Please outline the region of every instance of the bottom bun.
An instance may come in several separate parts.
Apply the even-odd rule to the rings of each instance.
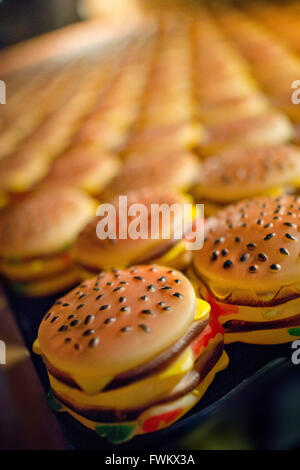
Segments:
[[[48,398],[49,404],[54,411],[63,411],[68,413],[74,418],[86,427],[96,432],[99,436],[107,438],[111,443],[118,444],[126,441],[137,435],[144,434],[160,430],[171,425],[179,419],[191,409],[200,400],[215,377],[216,373],[226,368],[229,361],[227,354],[223,351],[222,355],[218,361],[201,382],[194,390],[174,401],[153,406],[142,412],[135,421],[131,421],[112,423],[101,423],[90,420],[80,415],[58,401],[50,391]]]
[[[73,286],[80,282],[82,278],[81,274],[77,268],[72,268],[68,270],[49,279],[45,279],[33,282],[22,283],[18,282],[12,282],[11,286],[14,291],[19,294],[27,297],[40,297],[49,295],[61,292],[68,288]]]

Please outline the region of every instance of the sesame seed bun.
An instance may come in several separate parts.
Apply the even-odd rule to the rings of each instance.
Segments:
[[[138,266],[126,270],[103,273],[79,286],[55,303],[40,325],[38,336],[40,350],[51,364],[74,377],[80,375],[93,377],[97,380],[102,377],[112,377],[148,361],[177,341],[186,331],[194,320],[196,304],[195,292],[187,278],[179,272],[158,266]]]
[[[17,204],[2,213],[0,221],[0,256],[4,258],[15,257],[23,259],[24,258],[47,256],[61,251],[75,239],[80,231],[95,214],[95,202],[88,196],[76,188],[57,186],[52,186],[47,189],[43,188],[33,193]]]
[[[196,156],[186,151],[175,151],[165,154],[155,154],[145,159],[134,158],[127,161],[118,175],[114,178],[101,195],[103,199],[107,200],[118,194],[122,194],[145,187],[151,187],[155,186],[172,189],[185,189],[192,185],[195,180],[200,163]]]
[[[233,148],[257,147],[267,145],[277,145],[291,140],[293,135],[293,129],[289,120],[281,113],[277,111],[268,111],[270,112],[255,116],[213,126],[209,128],[207,138],[201,147],[201,152],[205,155],[211,155],[221,150],[225,150]]]
[[[205,231],[205,242],[202,250],[193,252],[193,268],[195,276],[201,280],[209,289],[215,298],[225,300],[227,302],[245,305],[267,305],[282,302],[300,296],[299,257],[300,240],[299,233],[299,220],[300,200],[299,196],[283,196],[281,197],[263,197],[245,201],[229,206],[214,217],[207,220]]]
[[[107,183],[116,175],[120,167],[120,162],[118,158],[113,155],[102,152],[91,146],[78,146],[69,149],[61,156],[55,160],[49,172],[43,182],[43,184],[52,183],[61,183],[79,187],[88,192],[94,194],[102,190]]]
[[[188,221],[181,210],[181,213],[175,211],[173,220],[171,218],[170,238],[162,239],[162,220],[160,217],[160,237],[156,240],[149,234],[149,239],[133,239],[129,236],[123,239],[118,236],[121,221],[127,220],[128,228],[135,217],[127,217],[127,214],[121,214],[121,219],[117,218],[116,231],[117,239],[100,239],[97,234],[97,227],[100,223],[102,219],[106,219],[106,214],[102,217],[97,217],[88,224],[81,232],[71,250],[71,255],[75,262],[86,269],[92,271],[97,271],[114,267],[126,267],[134,263],[141,263],[152,262],[170,250],[177,244],[181,243],[181,240],[174,240],[174,227],[182,226],[184,219],[190,225],[192,221],[192,214],[188,214]],[[137,191],[133,191],[126,194],[128,208],[134,204],[143,204],[147,209],[147,219],[141,217],[148,225],[149,232],[151,230],[151,204],[166,204],[169,208],[174,204],[180,204],[180,208],[186,203],[191,203],[189,198],[176,192],[158,188],[152,189],[148,188],[144,188]],[[117,196],[109,202],[115,207],[116,214],[118,218],[119,208],[119,197]],[[189,260],[183,260],[185,264]]]
[[[241,149],[221,154],[220,156],[212,157],[204,161],[201,170],[198,183],[194,189],[194,193],[201,202],[208,200],[223,204],[233,202],[237,200],[264,194],[269,191],[277,189],[283,192],[286,188],[290,189],[297,188],[300,184],[300,151],[298,147],[290,145],[270,146],[255,149]]]
[[[213,125],[220,124],[225,121],[227,122],[254,116],[266,111],[268,104],[267,100],[262,94],[261,96],[258,92],[241,96],[228,98],[217,103],[205,102],[200,105],[198,112],[199,117],[204,124],[208,125]]]
[[[124,150],[124,154],[128,155],[133,154],[154,153],[163,151],[166,152],[169,150],[179,148],[191,148],[197,146],[202,140],[204,138],[205,132],[202,126],[199,123],[190,121],[186,122],[178,122],[167,125],[162,125],[160,126],[149,123],[147,127],[143,128],[137,130],[126,144]]]
[[[42,158],[39,153],[35,153],[26,148],[25,148],[8,155],[0,160],[0,189],[11,192],[22,192],[30,189],[45,176],[48,170],[49,166],[46,160]]]

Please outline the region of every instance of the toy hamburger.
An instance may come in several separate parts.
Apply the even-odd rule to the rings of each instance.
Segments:
[[[112,180],[100,195],[102,200],[110,200],[114,195],[122,194],[145,187],[159,187],[178,190],[185,190],[191,186],[195,181],[200,165],[199,159],[193,154],[187,151],[173,151],[175,150],[164,153],[158,153],[148,154],[144,157],[139,158],[138,156],[130,158],[124,165],[121,170]]]
[[[114,270],[102,273],[78,286],[56,302],[42,320],[33,350],[41,355],[47,368],[52,391],[55,397],[55,409],[67,412],[84,425],[116,443],[130,439],[135,435],[156,431],[170,425],[181,417],[200,400],[216,373],[227,366],[228,360],[223,348],[223,334],[219,323],[209,317],[210,304],[196,298],[193,287],[184,275],[167,267],[139,265],[125,270]]]
[[[299,222],[300,196],[284,196],[278,197],[262,197],[244,201],[228,207],[207,221],[205,228],[205,242],[202,250],[194,251],[190,276],[199,294],[211,303],[213,312],[223,324],[226,343],[238,341],[256,344],[273,344],[289,342],[300,336],[300,294],[299,253]]]
[[[93,276],[100,271],[115,267],[124,268],[133,264],[160,263],[180,269],[184,269],[190,263],[191,255],[184,236],[191,231],[195,215],[195,211],[189,197],[173,191],[167,191],[160,188],[144,188],[138,191],[132,191],[121,197],[117,196],[110,201],[111,206],[114,210],[108,213],[104,210],[102,214],[94,218],[81,232],[71,250],[71,256],[81,271],[84,278]],[[146,236],[137,236],[133,238],[130,234],[130,227],[137,219],[135,214],[129,215],[129,209],[142,204],[146,212],[137,213],[139,226],[146,228]],[[153,211],[154,204],[170,212],[170,217],[156,216]],[[115,233],[109,233],[107,237],[102,237],[101,231],[108,231],[111,221],[113,228],[116,216],[116,228]],[[124,210],[123,196],[127,197],[127,205]],[[154,237],[151,226],[157,227],[157,232]],[[122,227],[126,227],[125,235],[121,234]],[[176,204],[178,209],[172,213],[172,209]],[[187,211],[184,204],[190,204]],[[174,235],[178,229],[178,236]]]
[[[119,171],[120,167],[120,161],[114,155],[101,151],[92,146],[84,145],[70,148],[54,161],[52,166],[43,183],[57,183],[66,184],[78,187],[92,194],[99,193]]]
[[[300,185],[300,152],[298,147],[290,145],[283,145],[279,146],[272,146],[250,149],[242,149],[224,153],[219,156],[209,158],[204,161],[199,176],[198,184],[195,187],[193,193],[197,201],[205,204],[205,215],[208,216],[225,207],[224,206],[242,199],[263,195],[280,195],[288,191],[295,191]]]
[[[70,246],[84,226],[94,216],[96,207],[94,200],[76,188],[56,186],[51,186],[41,189],[26,197],[23,201],[4,210],[0,219],[0,272],[12,282],[12,287],[19,293],[30,296],[39,296],[61,291],[66,288],[75,284],[81,280],[78,270],[74,267],[68,254]]]
[[[201,153],[205,156],[214,154],[220,151],[229,150],[239,148],[246,148],[281,144],[287,142],[293,138],[293,129],[291,124],[287,117],[278,111],[269,110],[271,111],[258,115],[219,124],[212,126],[208,129],[207,137],[201,146]]]

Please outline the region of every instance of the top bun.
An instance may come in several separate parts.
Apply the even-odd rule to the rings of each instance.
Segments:
[[[164,188],[185,189],[193,184],[199,168],[199,161],[197,157],[187,151],[170,151],[170,153],[163,154],[147,155],[146,159],[136,157],[127,161],[118,175],[110,183],[102,194],[102,198],[109,199],[118,194],[121,194],[144,187],[148,187],[159,186]]]
[[[98,270],[107,269],[115,267],[126,267],[131,264],[134,264],[146,261],[145,256],[153,255],[152,260],[160,255],[158,249],[162,246],[172,246],[174,232],[173,227],[183,227],[184,217],[184,211],[178,213],[174,210],[174,218],[171,218],[170,231],[170,238],[163,239],[162,234],[162,225],[163,219],[159,217],[159,238],[154,238],[150,232],[148,238],[143,238],[133,239],[129,235],[125,238],[119,238],[118,234],[120,225],[127,221],[128,228],[130,228],[130,222],[136,218],[131,217],[126,213],[121,212],[119,218],[119,197],[117,196],[110,201],[114,208],[117,216],[116,223],[116,239],[99,239],[97,232],[97,226],[102,219],[106,221],[106,215],[93,219],[81,232],[72,248],[71,254],[75,261],[93,270]],[[134,204],[143,204],[147,210],[146,218],[138,212],[137,216],[148,225],[149,232],[151,229],[151,206],[164,204],[171,208],[173,204],[179,204],[182,208],[184,203],[191,202],[188,198],[176,192],[158,188],[154,189],[144,188],[137,191],[132,191],[127,194],[127,204],[128,208]]]
[[[282,113],[278,111],[270,111],[259,115],[220,124],[211,127],[208,134],[207,139],[203,144],[201,151],[205,154],[213,154],[221,150],[237,148],[254,147],[269,145],[276,145],[290,140],[293,136],[293,128],[287,117]]]
[[[124,270],[114,270],[100,274],[82,284],[57,301],[46,315],[40,326],[38,334],[39,346],[42,353],[53,366],[76,377],[76,374],[99,377],[110,377],[147,362],[177,341],[187,330],[194,320],[196,305],[196,298],[194,290],[187,278],[180,272],[159,266],[137,266]]]
[[[31,194],[21,202],[3,213],[0,222],[0,256],[5,257],[18,257],[23,258],[48,255],[55,253],[62,250],[76,238],[78,234],[95,213],[95,201],[78,189],[65,186],[49,186],[51,187],[41,189]]]
[[[245,149],[237,150],[225,153],[219,156],[208,158],[203,164],[196,189],[197,197],[201,197],[215,201],[225,202],[229,202],[254,196],[279,186],[296,186],[300,185],[300,151],[298,147],[290,145],[264,147],[256,149]]]
[[[300,273],[299,269],[300,235],[300,196],[283,196],[281,197],[263,197],[245,201],[229,206],[206,221],[205,230],[205,240],[203,249],[193,253],[193,264],[195,271],[216,297],[225,298],[229,301],[235,298],[242,302],[246,292],[256,291],[256,296],[266,300],[274,299],[275,292],[278,298],[282,298],[283,292],[282,288],[288,286],[289,294],[300,296]]]

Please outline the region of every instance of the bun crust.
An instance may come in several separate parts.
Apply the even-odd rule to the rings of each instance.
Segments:
[[[80,374],[99,377],[114,376],[148,361],[166,349],[182,336],[193,322],[196,308],[196,297],[193,287],[184,275],[179,272],[165,267],[153,266],[139,266],[124,270],[107,272],[85,282],[57,301],[46,315],[40,326],[38,336],[41,352],[53,366],[72,375]]]
[[[159,187],[175,189],[184,189],[192,185],[198,172],[200,164],[196,156],[186,151],[172,151],[165,154],[158,153],[150,156],[150,153],[146,159],[133,158],[127,161],[118,175],[110,183],[102,194],[102,199],[109,200],[117,194],[122,194],[145,187],[151,187],[155,186]]]
[[[40,189],[26,198],[21,202],[4,213],[0,221],[0,256],[7,258],[12,257],[28,258],[49,255],[61,251],[76,238],[80,231],[93,216],[95,213],[95,201],[78,189],[69,187],[51,186],[51,187]]]
[[[200,172],[199,181],[195,190],[197,197],[201,197],[218,202],[232,202],[236,200],[255,196],[278,186],[287,187],[300,185],[300,150],[295,146],[289,145],[282,145],[280,146],[271,146],[254,149],[244,149],[228,152],[215,157],[211,157],[204,162]]]
[[[284,196],[280,197],[268,197],[256,198],[229,206],[207,221],[205,229],[205,240],[203,249],[193,253],[193,267],[198,276],[216,296],[223,299],[243,296],[247,293],[248,300],[254,295],[254,291],[262,296],[283,289],[287,296],[287,288],[300,294],[299,254],[300,248],[299,224],[300,200],[299,196]]]
[[[96,228],[102,217],[97,217],[86,226],[80,234],[72,249],[71,254],[74,260],[85,267],[98,270],[116,267],[126,267],[134,262],[134,260],[142,260],[154,253],[159,253],[164,245],[167,248],[174,244],[174,240],[168,239],[140,239],[135,240],[130,238],[122,239],[117,237],[115,240],[108,239],[102,240],[98,238]],[[145,188],[138,191],[132,191],[127,194],[128,207],[132,204],[144,204],[149,215],[148,222],[148,227],[150,231],[151,207],[152,204],[166,204],[170,207],[174,204],[182,204],[191,202],[181,194],[160,189],[153,190]],[[119,206],[119,201],[117,196],[111,202],[114,206],[118,216]],[[182,223],[182,214],[178,216],[175,212],[175,227]],[[126,215],[128,226],[135,217],[127,217],[127,213]],[[116,234],[118,235],[120,222],[117,220]]]

